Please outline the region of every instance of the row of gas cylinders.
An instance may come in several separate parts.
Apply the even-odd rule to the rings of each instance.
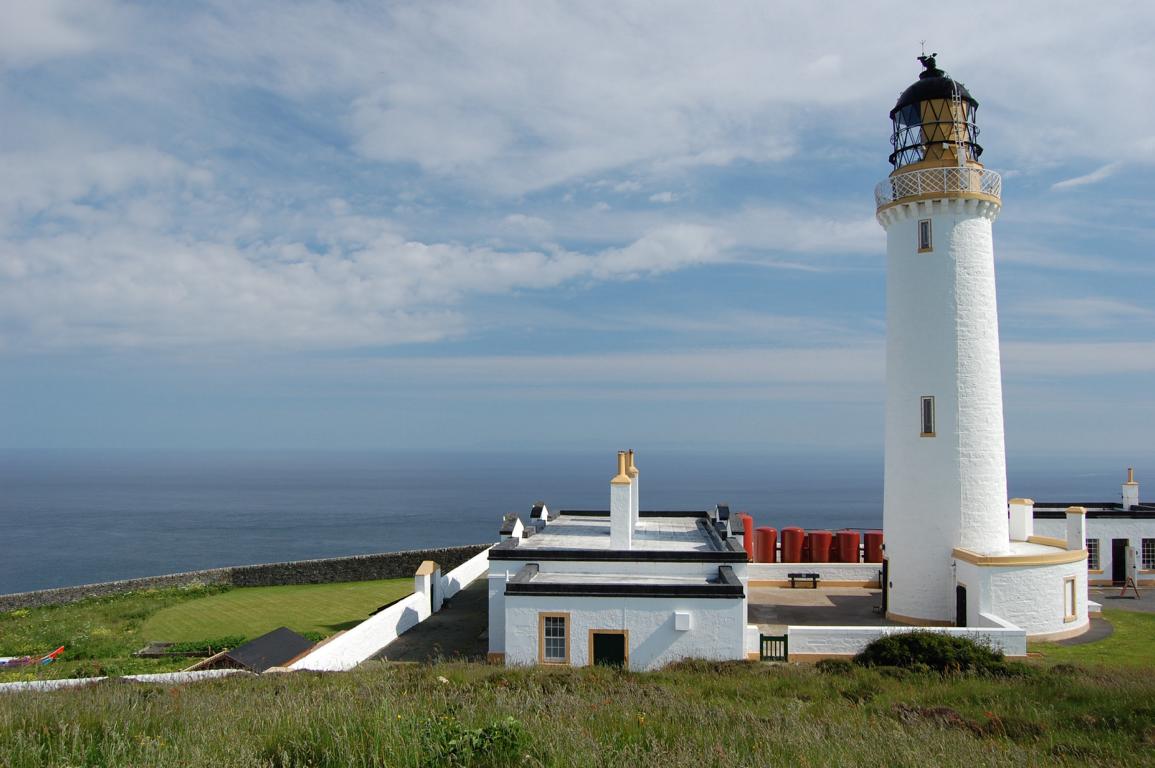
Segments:
[[[823,563],[830,562],[853,563],[861,562],[881,563],[883,559],[883,531],[872,530],[860,532],[856,530],[842,530],[838,531],[816,530],[807,531],[797,527],[786,527],[781,530],[781,555],[779,560],[779,532],[773,527],[754,527],[752,517],[745,513],[739,513],[744,528],[743,545],[750,559],[758,563]]]

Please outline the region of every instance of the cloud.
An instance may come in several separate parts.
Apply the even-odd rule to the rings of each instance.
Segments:
[[[0,242],[0,331],[7,347],[162,347],[263,345],[292,348],[361,346],[433,341],[462,333],[467,323],[458,306],[469,296],[551,288],[572,281],[631,279],[718,260],[726,243],[703,226],[679,225],[651,231],[627,246],[585,254],[556,247],[545,250],[497,250],[489,247],[407,240],[392,230],[388,222],[338,214],[318,234],[318,248],[289,240],[265,240],[246,244],[243,237],[187,240],[179,234],[134,223],[118,225],[105,221],[90,234],[61,233]]]
[[[1155,372],[1155,342],[1102,342],[1090,343],[1024,342],[1004,342],[1002,346],[1002,359],[1005,373],[1008,377],[1031,378],[1076,378],[1117,377],[1124,374]]]
[[[664,191],[651,195],[648,201],[657,203],[668,204],[675,202],[679,197],[670,191]]]
[[[115,37],[111,32],[125,16],[117,3],[104,0],[37,0],[33,2],[7,2],[0,5],[0,64],[15,68],[29,66],[60,57],[79,56],[111,42]]]
[[[1051,185],[1051,190],[1060,190],[1093,184],[1097,183],[1109,177],[1121,168],[1121,164],[1117,162],[1113,162],[1102,166],[1090,173],[1080,176],[1056,182]]]
[[[1011,304],[1008,309],[1011,314],[1045,319],[1051,328],[1057,325],[1076,328],[1110,328],[1123,326],[1133,329],[1137,323],[1152,323],[1155,319],[1155,310],[1129,302],[1109,297],[1090,296],[1074,298],[1054,297],[1047,301],[1033,300]]]

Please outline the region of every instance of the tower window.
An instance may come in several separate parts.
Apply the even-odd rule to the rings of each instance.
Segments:
[[[1088,569],[1096,571],[1101,569],[1100,552],[1099,539],[1086,539],[1085,542],[1088,555]]]
[[[931,219],[923,219],[918,221],[918,252],[928,252],[933,250]]]
[[[920,436],[925,437],[935,437],[935,419],[934,396],[923,396],[921,399],[921,431]]]

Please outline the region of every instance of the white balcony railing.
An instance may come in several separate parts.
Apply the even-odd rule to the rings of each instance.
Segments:
[[[877,185],[875,191],[876,205],[880,207],[904,198],[942,193],[976,193],[1001,198],[1001,176],[996,172],[985,169],[950,166],[909,171],[887,179]]]

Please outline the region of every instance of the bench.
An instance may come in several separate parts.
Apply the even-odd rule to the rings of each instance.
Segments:
[[[821,574],[810,572],[787,573],[791,588],[796,588],[796,581],[810,581],[812,588],[816,588]]]

